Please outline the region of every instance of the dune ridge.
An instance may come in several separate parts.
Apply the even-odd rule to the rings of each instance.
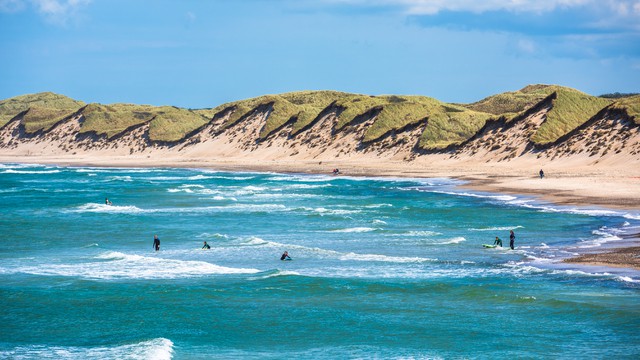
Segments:
[[[425,96],[365,95],[326,91],[308,91],[263,96],[199,110],[128,104],[88,104],[51,93],[25,95],[0,101],[0,161],[86,165],[209,167],[215,169],[324,173],[338,167],[343,174],[360,175],[419,177],[452,177],[470,181],[469,186],[479,190],[532,194],[560,203],[640,209],[640,95],[630,95],[615,99],[591,96],[574,89],[553,85],[531,85],[517,91],[494,95],[471,104],[449,104]],[[544,182],[537,178],[540,168],[546,171]]]

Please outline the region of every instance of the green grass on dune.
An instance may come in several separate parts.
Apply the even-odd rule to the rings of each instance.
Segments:
[[[49,92],[39,93],[19,96],[0,101],[0,127],[5,125],[9,121],[20,113],[32,108],[33,110],[24,124],[28,132],[34,132],[40,130],[45,130],[58,121],[64,118],[64,114],[70,115],[85,105],[84,102],[75,100],[65,96]]]
[[[406,127],[418,123],[426,118],[437,109],[441,107],[441,103],[437,100],[425,97],[415,96],[381,96],[379,100],[384,100],[381,104],[382,110],[377,117],[372,125],[366,131],[364,135],[363,141],[367,142],[374,141],[389,133]]]
[[[442,106],[429,114],[427,126],[421,136],[419,142],[420,148],[427,150],[439,150],[447,148],[449,146],[461,143],[469,139],[494,115],[487,113],[469,110],[461,106],[458,107],[450,105]]]
[[[232,111],[232,113],[222,126],[222,130],[236,124],[240,119],[249,115],[258,108],[264,106],[270,106],[271,110],[267,119],[259,134],[259,139],[264,139],[291,120],[295,119],[292,128],[292,133],[295,134],[308,125],[342,93],[331,91],[303,91],[287,93],[278,95],[267,95],[249,99],[228,103],[221,105],[208,112],[203,113],[213,116],[213,115],[222,114],[228,111]]]
[[[209,121],[206,117],[191,110],[168,106],[164,106],[159,108],[154,109],[155,116],[150,123],[149,132],[150,139],[156,141],[165,141],[172,142],[181,140],[187,134],[202,126]]]
[[[571,88],[556,86],[534,87],[533,85],[531,91],[535,93],[550,94],[554,92],[558,95],[553,101],[552,109],[547,114],[547,118],[531,139],[532,142],[542,145],[554,142],[564,135],[575,129],[595,115],[601,110],[613,102],[611,100],[592,96]]]
[[[364,130],[363,142],[374,142],[393,132],[405,129],[426,119],[425,129],[419,140],[419,146],[424,149],[437,150],[465,141],[475,134],[490,118],[500,116],[510,120],[534,106],[551,94],[557,94],[545,121],[531,139],[538,144],[547,144],[555,141],[580,125],[610,104],[614,108],[623,109],[640,124],[640,96],[626,97],[616,101],[592,96],[573,89],[552,85],[531,85],[517,91],[494,95],[471,104],[446,104],[432,98],[421,96],[399,96],[389,95],[373,96],[332,91],[304,91],[262,96],[228,103],[209,109],[190,110],[168,106],[157,107],[148,105],[118,104],[104,105],[95,103],[87,105],[64,96],[51,93],[26,95],[0,101],[0,127],[18,114],[25,112],[22,122],[27,132],[46,130],[59,121],[81,109],[85,119],[80,132],[90,132],[111,137],[135,125],[149,123],[149,136],[151,140],[173,142],[177,141],[206,124],[214,117],[227,116],[219,130],[225,130],[259,110],[269,113],[260,131],[258,140],[263,140],[290,122],[293,136],[308,128],[311,123],[330,106],[339,109],[335,130],[339,131],[368,115],[377,114],[370,126]]]
[[[282,94],[282,98],[283,98],[296,106],[298,111],[296,120],[292,127],[291,134],[295,135],[310,124],[328,107],[337,99],[347,94],[334,91],[302,91],[300,92],[295,92]]]
[[[185,135],[207,123],[208,119],[202,115],[191,110],[168,106],[157,107],[148,105],[121,104],[103,105],[94,103],[87,106],[82,110],[85,120],[82,126],[81,132],[94,132],[99,135],[105,135],[110,138],[133,126],[149,122],[149,138],[154,141],[177,141],[182,139]]]
[[[539,92],[529,92],[525,89],[513,92],[507,92],[491,96],[477,102],[470,104],[462,105],[467,108],[475,111],[489,113],[495,115],[505,116],[507,118],[511,118],[517,114],[530,108],[538,103],[549,95]]]
[[[337,106],[343,109],[338,116],[338,121],[335,127],[337,131],[342,129],[342,128],[350,123],[359,116],[364,114],[376,108],[382,108],[387,102],[384,98],[379,97],[364,95],[349,94],[335,101]]]
[[[73,114],[74,110],[64,109],[59,109],[36,106],[31,106],[25,114],[22,120],[26,133],[34,133],[40,130],[48,130],[58,122]]]
[[[82,110],[85,120],[80,131],[81,133],[94,132],[99,135],[105,135],[109,138],[124,131],[130,127],[151,121],[155,115],[154,111],[154,107],[146,105],[122,104],[103,105],[94,103],[88,105]]]
[[[634,96],[621,99],[612,104],[611,108],[618,110],[624,110],[628,116],[632,118],[635,124],[640,125],[640,95],[636,95],[638,96]]]

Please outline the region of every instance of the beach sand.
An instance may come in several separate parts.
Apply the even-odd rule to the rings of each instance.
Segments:
[[[593,266],[617,267],[630,268],[637,270],[640,270],[640,246],[636,246],[632,247],[628,247],[616,249],[608,252],[588,254],[584,254],[570,259],[564,260],[565,263],[579,264]]]

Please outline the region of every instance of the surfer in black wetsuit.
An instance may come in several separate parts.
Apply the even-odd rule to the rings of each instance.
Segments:
[[[494,246],[495,245],[502,247],[503,246],[502,244],[502,240],[498,237],[496,235],[496,238],[494,242]]]
[[[206,241],[204,241],[204,245],[203,245],[202,249],[210,249],[210,245],[208,245]]]
[[[280,259],[280,260],[284,261],[285,260],[291,260],[291,258],[289,256],[287,251],[285,251],[282,255]]]
[[[515,235],[513,230],[510,230],[510,247],[512,250],[514,249]]]
[[[112,202],[107,198],[105,198],[105,205],[112,205]]]
[[[160,241],[157,235],[154,235],[153,248],[156,250],[154,251],[159,251],[160,247]]]

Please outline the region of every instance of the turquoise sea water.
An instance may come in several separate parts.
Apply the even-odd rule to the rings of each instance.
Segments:
[[[524,197],[471,193],[456,187],[456,181],[444,179],[386,179],[253,173],[235,173],[180,169],[135,169],[77,168],[0,164],[0,359],[142,359],[281,358],[312,359],[377,358],[494,359],[517,358],[640,358],[640,273],[635,271],[572,267],[556,263],[560,258],[621,241],[621,232],[639,232],[640,213],[559,207],[536,202]],[[499,235],[507,246],[510,228],[516,230],[516,250],[482,248]],[[152,251],[153,234],[161,239],[161,251]],[[294,261],[278,260],[285,249]],[[200,250],[204,240],[211,245],[211,250]],[[104,205],[105,196],[114,204]]]

